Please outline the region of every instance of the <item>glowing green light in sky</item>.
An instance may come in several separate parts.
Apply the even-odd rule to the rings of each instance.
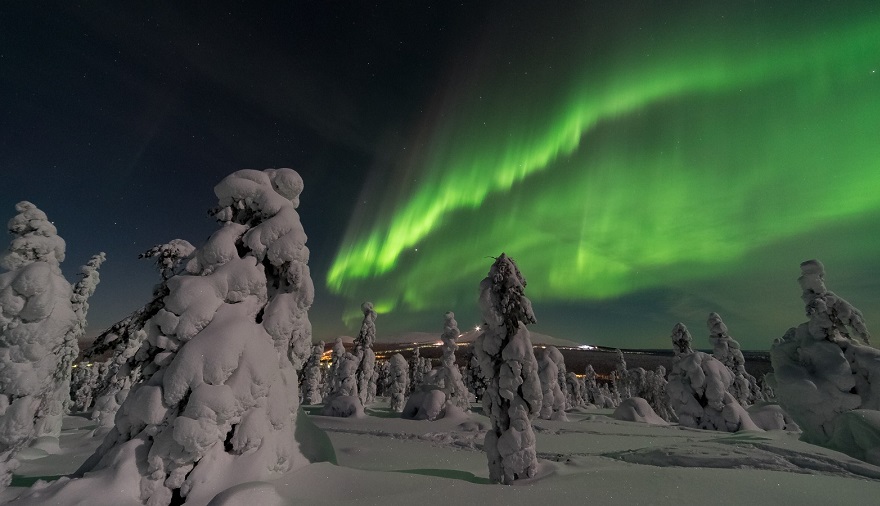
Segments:
[[[519,79],[503,72],[503,62],[487,62],[486,76],[454,91],[453,108],[442,112],[419,156],[407,162],[420,178],[391,206],[354,222],[326,279],[330,289],[357,299],[381,296],[389,310],[395,305],[417,310],[446,306],[469,296],[489,264],[484,256],[506,252],[515,258],[530,282],[529,295],[534,299],[604,299],[682,279],[699,279],[729,269],[747,252],[880,209],[880,74],[880,21],[853,13],[850,20],[827,20],[821,30],[805,31],[784,23],[720,29],[708,20],[671,30],[627,35],[615,54],[590,57],[590,44],[583,42],[583,65],[574,65],[559,55],[541,53],[528,61],[537,76]]]

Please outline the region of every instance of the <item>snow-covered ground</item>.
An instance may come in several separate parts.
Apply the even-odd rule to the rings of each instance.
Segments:
[[[365,504],[417,504],[440,501],[445,504],[591,504],[614,505],[746,504],[869,504],[880,498],[880,468],[798,440],[797,434],[780,431],[725,433],[613,420],[610,410],[578,409],[568,411],[568,421],[534,420],[540,466],[538,477],[512,486],[490,484],[482,440],[489,419],[476,412],[460,418],[431,421],[402,420],[389,411],[386,398],[368,407],[363,418],[336,418],[319,416],[320,407],[305,406],[310,421],[328,434],[337,463],[321,462],[306,466],[269,483],[244,484],[224,493],[218,504]],[[51,479],[74,471],[100,442],[88,434],[94,425],[83,417],[65,417],[60,455],[47,455],[38,450],[28,450],[10,488],[0,499],[0,504],[10,500],[38,478]],[[91,505],[101,505],[101,491],[97,489]]]

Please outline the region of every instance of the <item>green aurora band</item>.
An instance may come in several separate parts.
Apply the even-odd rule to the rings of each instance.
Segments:
[[[487,50],[474,75],[464,73],[417,137],[418,153],[400,161],[381,200],[385,206],[354,219],[326,280],[329,288],[359,306],[360,300],[375,300],[378,312],[444,310],[473,303],[475,287],[490,263],[485,257],[504,251],[516,259],[528,281],[532,300],[604,300],[687,280],[706,279],[740,269],[744,258],[755,251],[880,213],[880,19],[875,15],[814,13],[793,24],[789,13],[762,12],[722,22],[705,12],[645,30],[625,25],[604,38],[584,28],[543,47],[527,36],[518,47],[527,57],[513,66]]]

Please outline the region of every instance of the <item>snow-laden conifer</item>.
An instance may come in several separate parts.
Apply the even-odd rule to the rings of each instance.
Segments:
[[[733,375],[729,369],[711,355],[690,349],[691,334],[682,323],[677,323],[673,330],[672,340],[676,353],[666,388],[672,405],[681,425],[688,427],[732,432],[743,430],[760,430],[751,419],[746,411],[728,391],[733,381]]]
[[[720,361],[730,370],[734,377],[730,392],[742,406],[746,407],[758,401],[763,400],[762,394],[755,378],[745,370],[745,360],[738,342],[728,333],[728,329],[718,313],[711,312],[707,320],[710,336],[710,341],[713,346],[713,356]]]
[[[491,427],[485,437],[484,447],[488,457],[490,480],[506,484],[535,476],[537,469],[535,437],[530,420],[541,412],[542,393],[537,364],[526,325],[536,322],[531,303],[524,293],[526,282],[513,260],[502,253],[495,261],[486,277],[481,281],[479,303],[484,323],[482,332],[477,338],[474,348],[488,386],[483,397],[483,411],[490,417]]]
[[[359,333],[354,342],[354,354],[358,361],[356,375],[358,395],[362,405],[366,406],[374,401],[376,389],[375,363],[376,359],[372,348],[376,337],[376,331],[375,322],[377,315],[371,302],[364,302],[361,307],[364,316]]]
[[[241,170],[223,179],[214,189],[220,203],[214,214],[222,226],[188,260],[185,271],[168,279],[168,293],[162,297],[162,307],[145,325],[147,336],[140,349],[152,358],[142,382],[134,386],[118,412],[115,425],[99,448],[76,473],[83,477],[36,490],[23,501],[27,504],[71,504],[82,502],[100,488],[106,503],[141,503],[157,506],[183,502],[206,504],[219,492],[243,482],[266,480],[306,463],[294,435],[298,403],[297,373],[310,344],[311,330],[307,315],[314,294],[309,271],[307,241],[296,210],[303,185],[300,176],[291,169]]]
[[[181,272],[183,262],[195,251],[195,247],[185,240],[175,239],[167,243],[157,245],[137,257],[154,259],[162,280],[154,288],[151,300],[139,309],[101,333],[83,353],[86,360],[92,360],[109,352],[111,356],[106,363],[106,369],[98,378],[93,394],[95,400],[91,418],[97,422],[96,434],[102,436],[114,426],[116,412],[127,396],[131,386],[140,382],[143,378],[144,372],[151,373],[154,367],[149,347],[142,347],[147,335],[145,328],[147,324],[164,306],[165,297],[169,294],[168,281],[175,273]]]
[[[69,378],[70,368],[63,363],[69,353],[65,348],[79,323],[72,302],[73,290],[61,273],[60,264],[65,258],[65,243],[45,213],[29,202],[23,201],[16,205],[17,215],[8,222],[8,229],[13,237],[6,253],[0,257],[0,268],[7,271],[0,274],[0,490],[9,484],[12,472],[17,466],[16,453],[33,441],[38,434],[51,433],[58,429],[64,401],[69,400],[69,391],[58,398],[59,381]]]
[[[324,353],[325,343],[322,341],[312,347],[312,352],[303,369],[302,392],[303,403],[309,405],[321,404],[322,400],[321,390],[322,388],[322,382],[321,359]]]
[[[547,347],[539,355],[537,359],[539,377],[542,390],[542,394],[541,409],[539,413],[540,418],[548,420],[567,420],[565,412],[565,396],[559,384],[558,377],[558,367],[549,350],[554,349],[558,355],[559,351],[552,347]]]
[[[397,353],[390,358],[390,385],[389,389],[391,410],[395,412],[402,412],[405,404],[406,396],[408,389],[408,378],[409,366],[407,362],[401,354]]]
[[[470,407],[468,392],[463,381],[460,370],[456,363],[457,339],[461,333],[457,325],[453,311],[445,313],[444,329],[441,335],[442,347],[442,354],[441,365],[436,371],[433,381],[440,390],[444,392],[446,399],[446,403],[454,405],[464,411],[468,411]]]
[[[875,464],[880,464],[880,382],[880,351],[868,345],[869,335],[862,313],[844,299],[826,288],[824,265],[816,259],[801,263],[800,284],[808,321],[788,330],[784,336],[774,342],[771,351],[776,398],[803,431],[803,440],[830,447]]]
[[[460,334],[453,312],[447,312],[445,316],[444,330],[441,336],[443,354],[440,366],[424,374],[422,385],[416,388],[410,395],[402,412],[402,418],[434,420],[445,417],[449,411],[469,411],[469,396],[462,379],[460,371],[455,362],[456,339]],[[417,363],[422,371],[431,364],[426,357],[420,357]]]

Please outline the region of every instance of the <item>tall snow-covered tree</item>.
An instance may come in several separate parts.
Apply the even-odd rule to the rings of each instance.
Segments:
[[[376,337],[376,331],[375,322],[377,315],[371,302],[364,302],[361,307],[364,317],[359,333],[354,342],[354,354],[358,360],[358,365],[356,373],[358,393],[362,405],[366,406],[374,401],[376,389],[375,363],[376,359],[372,348]]]
[[[468,392],[463,381],[460,370],[456,364],[455,354],[457,347],[456,341],[461,333],[458,327],[453,312],[449,311],[445,314],[444,329],[441,335],[442,347],[442,354],[441,364],[436,373],[433,380],[439,389],[443,391],[446,396],[446,402],[455,406],[467,412],[470,407]]]
[[[788,330],[784,336],[773,343],[771,353],[776,398],[803,431],[802,439],[812,443],[827,446],[872,463],[880,465],[880,383],[880,351],[868,345],[869,335],[863,316],[859,310],[826,287],[824,265],[816,259],[801,263],[800,284],[808,321]]]
[[[730,370],[734,377],[730,392],[742,406],[747,406],[764,399],[755,377],[748,373],[745,368],[745,360],[739,344],[728,332],[728,328],[717,313],[711,312],[707,320],[710,336],[710,341],[713,345],[713,356],[720,361]]]
[[[194,246],[182,239],[174,239],[168,243],[155,246],[137,257],[154,259],[161,275],[161,282],[154,287],[152,299],[142,307],[101,333],[83,353],[86,359],[91,360],[110,352],[105,373],[100,375],[93,392],[95,400],[92,418],[99,425],[96,434],[102,435],[113,427],[116,412],[127,396],[131,386],[140,382],[143,378],[145,373],[150,374],[154,367],[151,356],[148,352],[149,348],[142,345],[147,336],[146,325],[164,306],[165,297],[169,294],[167,281],[183,268],[182,264],[195,250]]]
[[[631,397],[633,394],[631,390],[629,376],[627,366],[624,355],[620,349],[616,349],[615,368],[612,372],[612,383],[614,387],[615,395],[619,397],[616,402]]]
[[[346,351],[341,338],[336,338],[331,356],[332,362],[327,381],[329,386],[327,395],[323,398],[324,404],[321,414],[325,416],[335,416],[342,417],[357,416],[363,413],[363,405],[358,395],[357,372],[360,361],[356,355],[350,352]]]
[[[598,382],[598,377],[596,372],[592,365],[593,364],[588,364],[585,369],[584,377],[586,396],[588,402],[604,408],[604,401]]]
[[[683,355],[689,354],[693,352],[691,345],[692,338],[687,328],[684,324],[679,322],[673,328],[671,337],[673,346],[673,352],[676,357]]]
[[[147,337],[140,348],[153,359],[142,383],[134,386],[117,414],[116,423],[97,450],[76,473],[83,477],[31,492],[25,503],[78,503],[100,488],[107,502],[159,505],[186,502],[204,505],[223,490],[248,481],[265,480],[307,463],[294,436],[298,400],[297,375],[309,348],[312,334],[307,314],[314,292],[307,263],[309,254],[296,208],[303,185],[298,173],[290,169],[240,170],[223,179],[214,189],[220,203],[213,214],[222,225],[188,261],[184,272],[169,278],[161,309],[146,324]]]
[[[322,341],[312,347],[312,352],[303,369],[302,392],[303,403],[310,405],[320,404],[322,401],[321,389],[322,391],[322,382],[321,359],[324,353],[325,343]]]
[[[409,395],[423,385],[424,377],[424,363],[423,363],[420,351],[420,347],[416,346],[408,361],[410,369],[409,374]]]
[[[455,362],[456,339],[460,334],[453,312],[447,312],[445,317],[444,330],[441,336],[443,353],[440,366],[436,369],[430,370],[430,363],[426,357],[420,357],[417,361],[413,360],[413,365],[424,372],[423,383],[412,391],[401,414],[402,418],[434,420],[445,417],[451,411],[459,410],[464,411],[469,410],[469,399],[467,390],[462,380],[461,373]]]
[[[479,361],[474,352],[474,342],[468,346],[468,352],[466,360],[466,366],[465,383],[470,393],[472,393],[477,402],[481,402],[486,388],[486,381],[482,374],[480,367]]]
[[[491,427],[485,437],[484,447],[487,452],[490,480],[511,485],[515,480],[533,477],[537,470],[535,437],[530,420],[541,412],[542,393],[537,363],[526,325],[536,322],[531,303],[524,293],[526,282],[513,260],[502,253],[494,262],[486,278],[481,281],[479,303],[484,323],[482,332],[477,338],[474,349],[483,374],[487,381],[487,388],[483,398],[483,410],[490,418]]]
[[[31,443],[37,435],[57,429],[64,401],[69,398],[69,391],[61,398],[57,397],[59,381],[69,380],[70,367],[61,371],[69,353],[65,348],[80,323],[72,302],[74,290],[61,274],[60,263],[65,259],[65,243],[45,213],[29,202],[23,201],[16,205],[17,215],[8,222],[8,229],[13,237],[8,250],[0,259],[0,268],[7,270],[0,275],[0,490],[10,483],[12,473],[17,466],[15,456],[19,450]]]
[[[390,407],[392,411],[397,412],[403,411],[408,390],[408,376],[409,366],[407,362],[401,354],[397,353],[390,358],[390,376],[391,380],[389,389],[390,397]]]
[[[673,408],[682,426],[703,429],[733,432],[741,430],[761,430],[751,419],[745,410],[728,391],[733,381],[733,375],[729,369],[711,355],[690,349],[691,334],[682,323],[677,323],[673,329],[672,340],[676,353],[666,388]]]
[[[542,390],[542,394],[541,409],[539,413],[540,418],[548,420],[568,420],[565,411],[565,396],[558,382],[558,367],[549,350],[554,348],[550,347],[544,349],[537,359],[539,377]]]
[[[105,253],[101,252],[91,258],[88,263],[80,268],[80,280],[74,285],[71,300],[72,307],[76,316],[76,324],[64,335],[64,343],[59,353],[59,363],[53,378],[55,382],[54,391],[49,398],[45,399],[40,408],[44,420],[38,426],[37,437],[48,437],[56,439],[60,437],[62,420],[62,416],[70,411],[70,382],[73,364],[79,354],[79,340],[85,333],[90,298],[94,293],[100,281],[99,270],[106,257]]]

